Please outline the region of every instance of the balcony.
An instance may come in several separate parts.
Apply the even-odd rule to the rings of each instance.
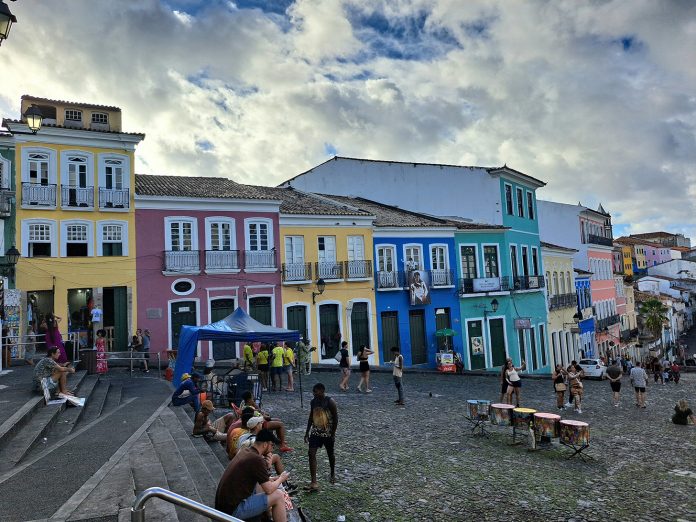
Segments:
[[[244,262],[245,270],[250,271],[271,271],[277,269],[276,260],[276,254],[275,250],[246,250],[244,254]]]
[[[164,271],[174,273],[198,273],[200,270],[200,258],[198,250],[190,250],[186,251],[164,251]]]
[[[130,201],[129,189],[119,189],[99,188],[99,205],[100,209],[128,209]]]
[[[378,271],[376,274],[376,280],[377,290],[386,290],[403,289],[405,286],[406,276],[404,272],[394,271]]]
[[[567,293],[569,294],[564,294],[549,296],[549,310],[559,309],[564,308],[573,308],[577,307],[577,295],[574,293]]]
[[[208,272],[214,271],[218,272],[235,271],[240,269],[239,250],[207,250],[205,253],[205,267]]]
[[[56,196],[57,188],[55,184],[41,184],[22,182],[22,205],[25,206],[50,207],[56,207]]]
[[[344,262],[344,271],[347,280],[357,280],[372,279],[372,261],[368,260],[355,260]]]
[[[283,282],[287,283],[310,282],[312,279],[312,272],[311,263],[282,263],[282,278]]]
[[[14,192],[7,189],[0,189],[0,217],[8,217],[11,215],[12,207],[14,202],[15,196]]]
[[[608,320],[608,326],[611,326],[615,324],[620,323],[620,316],[618,315],[612,315],[607,318]]]
[[[332,280],[339,280],[343,279],[343,263],[339,262],[332,261],[330,262],[319,262],[315,263],[315,273],[317,279]]]
[[[611,326],[620,322],[620,317],[617,315],[613,315],[602,319],[597,319],[597,330],[607,330]]]
[[[628,342],[631,338],[631,330],[626,329],[628,330],[621,330],[620,335],[620,340],[623,342]]]
[[[430,276],[430,283],[431,287],[435,288],[440,287],[449,287],[454,285],[454,275],[452,270],[444,269],[438,269],[436,270],[432,270],[429,272]]]
[[[61,186],[61,205],[63,209],[78,208],[91,209],[94,205],[94,187],[81,187]]]
[[[498,277],[496,278],[464,278],[459,280],[459,291],[460,295],[466,294],[487,293],[489,292],[510,291],[510,277]]]
[[[514,290],[518,291],[521,290],[535,290],[539,289],[544,288],[545,284],[544,276],[513,276],[514,284]]]
[[[607,237],[594,235],[592,234],[588,234],[587,239],[587,243],[598,245],[609,246],[613,246],[613,239]]]

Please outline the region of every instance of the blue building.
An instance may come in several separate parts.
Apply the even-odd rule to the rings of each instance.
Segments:
[[[580,358],[592,358],[597,355],[596,348],[595,323],[591,293],[590,278],[593,273],[580,269],[575,269],[575,283],[578,299],[578,336],[577,340],[579,355]]]

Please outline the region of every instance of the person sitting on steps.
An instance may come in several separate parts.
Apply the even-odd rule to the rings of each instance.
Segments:
[[[178,388],[174,392],[172,396],[172,404],[175,406],[182,406],[190,403],[196,413],[200,410],[200,390],[199,386],[201,374],[194,372],[192,374],[184,373],[182,376],[182,381]]]
[[[59,347],[50,347],[47,351],[47,355],[36,364],[33,371],[33,381],[35,391],[43,391],[43,383],[45,382],[51,395],[54,396],[60,393],[66,395],[73,395],[73,393],[67,389],[67,373],[75,373],[75,369],[69,363],[59,364],[57,361],[60,356]]]
[[[227,440],[227,431],[229,427],[236,418],[236,414],[229,413],[219,418],[213,422],[210,421],[209,416],[214,410],[213,401],[207,400],[201,404],[201,410],[196,414],[194,423],[193,432],[193,436],[202,436],[207,442],[216,441],[223,442]]]
[[[259,410],[251,392],[248,390],[243,393],[240,405],[241,408],[249,407],[254,408],[258,415],[263,416],[265,422],[263,428],[275,431],[277,436],[281,442],[279,449],[282,452],[289,452],[294,450],[286,444],[286,429],[284,424],[280,419],[272,418],[265,412]]]

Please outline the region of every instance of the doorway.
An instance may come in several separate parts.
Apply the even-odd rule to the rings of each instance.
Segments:
[[[506,358],[505,336],[504,329],[504,320],[501,318],[497,318],[488,320],[492,358],[492,365],[495,367],[504,365]]]
[[[451,328],[450,308],[437,308],[435,314],[436,330],[449,329]],[[443,336],[437,337],[436,335],[436,340],[439,351],[446,351],[448,350],[453,351],[453,338],[448,336],[448,337]]]
[[[264,325],[272,325],[272,299],[268,296],[260,296],[258,297],[251,297],[249,300],[249,315],[254,319]]]
[[[308,338],[307,323],[307,307],[304,305],[295,305],[287,308],[286,311],[286,327],[290,330],[295,330],[299,332],[301,337],[307,345],[312,340]]]
[[[423,364],[427,362],[427,353],[425,331],[425,318],[423,310],[413,310],[409,312],[409,323],[411,346],[411,358],[412,364]]]
[[[364,345],[370,347],[370,338],[369,323],[368,304],[364,302],[357,302],[352,304],[351,323],[351,336],[352,352],[355,357],[360,349],[360,347]],[[376,347],[371,347],[374,352]]]
[[[193,326],[197,325],[197,301],[179,301],[177,302],[170,303],[170,323],[171,345],[172,350],[178,349],[181,327],[185,325]]]
[[[392,347],[400,347],[400,342],[398,318],[398,312],[392,311],[381,313],[382,341],[382,354],[383,362],[387,362],[390,360]]]
[[[128,335],[129,333],[127,299],[127,287],[107,287],[103,289],[103,327],[107,332],[107,338],[109,341],[106,348],[111,351],[126,351],[129,343]]]
[[[467,321],[468,346],[472,370],[485,368],[485,354],[482,322],[481,320]]]
[[[210,303],[211,311],[211,322],[217,322],[227,317],[235,311],[235,299],[231,298],[212,299]],[[212,358],[215,360],[220,360],[235,359],[237,356],[236,343],[225,341],[212,341]]]
[[[341,340],[340,323],[338,315],[339,309],[338,304],[323,304],[319,306],[320,329],[319,333],[320,337],[321,355],[322,359],[333,359],[338,350]]]

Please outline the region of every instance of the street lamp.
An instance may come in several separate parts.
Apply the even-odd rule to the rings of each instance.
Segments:
[[[39,131],[42,125],[43,116],[41,111],[38,106],[33,105],[25,112],[24,116],[27,124],[32,133],[35,134]]]
[[[7,277],[11,280],[15,279],[14,278],[15,268],[18,261],[21,255],[15,246],[11,246],[6,252],[2,263],[0,263],[0,273],[3,277]]]
[[[316,304],[316,299],[315,301],[316,296],[322,295],[325,289],[326,284],[324,280],[325,279],[320,278],[317,282],[316,284],[317,292],[312,291],[312,296],[313,304]]]
[[[3,40],[7,39],[11,28],[12,24],[17,22],[16,17],[12,14],[7,5],[3,0],[0,0],[0,45],[2,44]]]

